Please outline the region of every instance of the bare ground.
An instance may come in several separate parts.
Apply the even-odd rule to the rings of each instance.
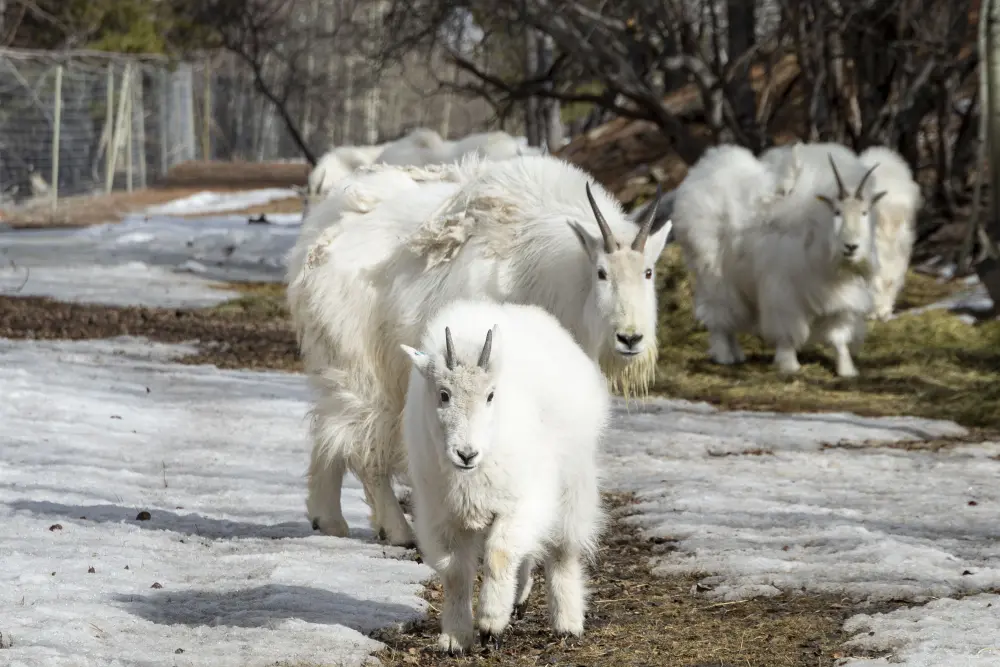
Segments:
[[[386,666],[423,665],[565,665],[655,667],[829,667],[844,655],[839,647],[848,638],[840,631],[844,620],[859,610],[848,601],[831,596],[792,596],[736,602],[711,603],[696,594],[699,577],[658,577],[650,574],[649,559],[674,548],[668,540],[645,540],[622,519],[634,512],[635,498],[624,494],[612,494],[605,496],[615,519],[601,546],[597,562],[591,573],[592,598],[584,637],[563,641],[552,635],[548,622],[543,573],[537,578],[524,619],[515,620],[505,634],[500,650],[476,648],[471,655],[449,658],[436,651],[442,591],[437,580],[430,584],[425,595],[431,608],[428,619],[401,630],[383,630],[373,635],[388,645],[379,657]]]

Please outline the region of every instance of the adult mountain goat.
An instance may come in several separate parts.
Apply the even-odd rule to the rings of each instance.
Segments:
[[[454,654],[470,649],[473,640],[472,594],[480,557],[485,565],[476,622],[482,642],[498,644],[515,608],[521,617],[532,586],[532,573],[536,560],[544,561],[551,625],[557,634],[580,636],[584,630],[585,594],[584,561],[593,556],[603,521],[596,460],[598,443],[611,415],[607,383],[596,365],[552,315],[539,307],[458,300],[441,310],[429,323],[418,350],[402,345],[412,363],[402,428],[412,482],[416,536],[425,561],[440,574],[445,591],[439,648]]]
[[[554,315],[592,359],[599,360],[612,386],[625,392],[644,392],[655,371],[657,314],[654,270],[670,228],[669,221],[657,230],[651,226],[654,210],[639,226],[627,220],[618,202],[577,167],[550,156],[524,156],[500,162],[467,158],[461,164],[410,170],[374,165],[367,172],[387,171],[387,185],[367,184],[379,203],[368,212],[355,212],[349,224],[332,224],[311,244],[300,272],[289,282],[289,301],[307,368],[324,368],[311,374],[317,396],[311,424],[313,442],[307,508],[316,528],[331,535],[345,535],[348,529],[340,508],[341,482],[348,467],[361,479],[373,510],[372,525],[394,544],[412,544],[413,534],[392,491],[391,478],[405,474],[405,454],[398,435],[410,363],[399,354],[399,344],[416,346],[427,322],[445,305],[462,297],[538,305]],[[401,170],[410,175],[418,187],[401,190],[395,183]]]
[[[694,276],[695,317],[710,331],[710,357],[719,364],[742,363],[744,356],[737,343],[735,333],[750,316],[740,285],[732,281],[727,273],[728,264],[741,253],[746,230],[755,228],[770,220],[773,205],[793,188],[799,169],[797,153],[782,154],[773,165],[764,164],[745,148],[733,145],[720,145],[707,150],[698,162],[692,166],[684,180],[674,192],[671,217],[674,222],[674,233],[684,255],[686,265]]]
[[[849,149],[831,150],[826,146],[804,144],[790,149],[769,167],[781,171],[791,155],[796,173],[793,185],[775,198],[748,224],[737,226],[733,216],[708,217],[709,223],[679,213],[676,203],[674,217],[689,266],[693,266],[697,283],[706,272],[714,282],[712,297],[700,299],[696,311],[710,332],[711,354],[720,363],[742,362],[744,356],[735,334],[754,331],[776,346],[775,362],[780,372],[793,373],[799,369],[797,351],[811,340],[824,340],[835,349],[838,376],[858,375],[850,351],[859,347],[866,332],[865,318],[872,307],[870,283],[877,266],[874,238],[874,217],[870,210],[885,193],[873,193],[872,174]],[[732,187],[730,178],[723,173],[716,182],[707,180],[692,185],[701,201],[719,198]],[[774,191],[767,179],[762,179],[764,196]]]
[[[874,303],[873,316],[885,321],[892,316],[897,297],[904,284],[916,235],[916,217],[923,200],[919,185],[915,181],[910,167],[898,153],[884,146],[874,146],[863,151],[858,158],[868,168],[879,165],[873,174],[875,189],[887,192],[878,202],[874,210],[876,217],[875,240],[879,265],[872,284]]]

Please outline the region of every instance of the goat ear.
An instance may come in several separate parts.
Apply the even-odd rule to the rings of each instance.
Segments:
[[[660,227],[648,240],[645,253],[647,257],[658,258],[662,252],[672,230],[673,224],[672,219],[668,218]]]
[[[873,196],[869,205],[873,206],[889,192],[884,190],[877,193]]]
[[[596,262],[598,251],[598,241],[587,232],[578,222],[570,220],[568,223],[590,259]]]
[[[817,194],[816,199],[822,202],[828,206],[831,210],[835,211],[836,208],[833,202],[830,198],[826,196],[821,194]]]
[[[402,343],[400,346],[413,363],[413,367],[425,378],[431,362],[431,357],[425,353]]]

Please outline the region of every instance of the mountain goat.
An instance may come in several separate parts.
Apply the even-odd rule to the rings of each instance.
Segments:
[[[376,160],[376,162],[400,166],[421,166],[454,163],[469,155],[475,155],[483,159],[503,160],[525,155],[540,155],[539,149],[522,145],[518,139],[504,132],[473,133],[456,141],[440,139],[434,141],[410,142],[400,142],[387,148]]]
[[[409,464],[417,541],[424,558],[441,576],[444,590],[439,648],[454,654],[469,649],[473,642],[472,594],[480,557],[485,565],[476,622],[482,643],[498,645],[514,609],[523,616],[536,560],[544,561],[551,625],[557,634],[578,636],[583,633],[586,592],[583,562],[593,556],[603,521],[596,460],[598,443],[610,417],[610,398],[601,370],[551,314],[538,307],[457,300],[440,311],[429,323],[418,350],[402,344],[412,366],[401,426]]]
[[[348,467],[361,479],[373,510],[372,523],[392,544],[412,544],[412,531],[392,491],[391,479],[405,474],[405,453],[399,439],[399,421],[404,402],[409,362],[398,354],[399,344],[416,346],[428,320],[453,299],[470,298],[538,305],[554,315],[590,357],[600,362],[613,388],[628,393],[645,391],[655,371],[657,314],[654,269],[671,226],[651,227],[655,209],[638,226],[625,218],[619,203],[580,169],[552,156],[526,156],[498,162],[468,157],[461,164],[407,170],[376,165],[367,172],[409,173],[416,186],[403,190],[393,185],[377,186],[379,202],[370,212],[352,211],[352,222],[331,225],[313,241],[300,270],[289,282],[288,298],[307,367],[324,369],[310,374],[317,396],[311,422],[312,448],[307,506],[315,528],[332,535],[346,535],[347,527],[340,509],[341,482]]]
[[[887,193],[878,203],[875,209],[876,219],[875,240],[879,264],[873,283],[874,316],[881,320],[888,320],[892,315],[897,297],[904,284],[916,235],[916,216],[922,204],[922,194],[909,166],[899,154],[883,145],[867,148],[858,158],[868,167],[879,165],[874,174],[874,187]]]
[[[792,187],[798,172],[797,153],[792,152],[773,166],[766,165],[745,148],[733,145],[720,145],[709,149],[689,170],[684,180],[674,192],[671,213],[675,237],[682,250],[688,270],[694,275],[695,317],[708,329],[710,338],[710,357],[719,364],[741,363],[745,358],[734,336],[740,324],[750,318],[749,308],[737,284],[727,277],[726,268],[731,259],[740,254],[745,230],[758,226],[770,218],[770,210]]]
[[[776,346],[775,362],[780,372],[790,373],[799,370],[797,351],[813,338],[827,341],[836,351],[838,376],[858,375],[849,350],[859,347],[865,335],[865,317],[872,307],[870,282],[877,267],[872,208],[885,193],[872,193],[871,173],[850,149],[834,144],[799,144],[771,150],[754,163],[751,154],[730,150],[713,159],[706,152],[704,168],[682,183],[674,207],[675,232],[695,277],[696,316],[709,329],[711,357],[718,363],[741,363],[745,358],[735,334],[754,331]],[[843,179],[853,184],[849,191]]]
[[[871,176],[877,165],[866,169],[860,160],[837,162],[828,152],[826,170],[832,177],[830,187],[821,187],[823,179],[819,172],[807,175],[814,188],[800,188],[798,181],[791,194],[778,202],[771,212],[774,224],[764,226],[744,236],[744,252],[734,257],[727,268],[730,279],[743,293],[746,312],[752,315],[739,326],[742,331],[755,331],[775,346],[775,363],[781,373],[795,373],[800,367],[796,352],[811,340],[822,340],[833,347],[836,357],[836,374],[842,378],[858,375],[851,353],[859,348],[865,337],[867,316],[873,307],[870,285],[878,265],[874,237],[874,217],[872,209],[886,192],[873,192]],[[802,172],[821,171],[822,164],[803,154]],[[853,185],[850,189],[844,184],[845,179]]]
[[[323,155],[309,174],[304,199],[304,214],[330,192],[336,184],[359,168],[371,164],[374,160],[385,148],[381,144],[372,146],[343,146],[332,149]]]

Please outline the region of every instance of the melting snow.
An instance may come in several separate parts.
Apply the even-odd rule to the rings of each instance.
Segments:
[[[134,339],[75,342],[16,342],[0,339],[0,634],[13,640],[13,648],[0,650],[0,663],[28,667],[132,665],[264,666],[283,659],[359,666],[380,645],[363,634],[377,627],[409,621],[423,615],[422,584],[432,571],[412,561],[393,559],[403,551],[373,543],[360,488],[352,479],[345,492],[345,514],[357,539],[328,538],[313,532],[304,514],[306,388],[300,376],[279,373],[233,372],[168,363],[167,359],[191,350],[181,346],[149,345]],[[149,511],[149,521],[136,520],[140,511]]]
[[[289,188],[268,188],[254,190],[231,192],[218,192],[204,191],[159,205],[149,207],[144,212],[149,215],[185,215],[215,213],[240,210],[269,203],[273,201],[298,197],[298,193],[294,190]]]

